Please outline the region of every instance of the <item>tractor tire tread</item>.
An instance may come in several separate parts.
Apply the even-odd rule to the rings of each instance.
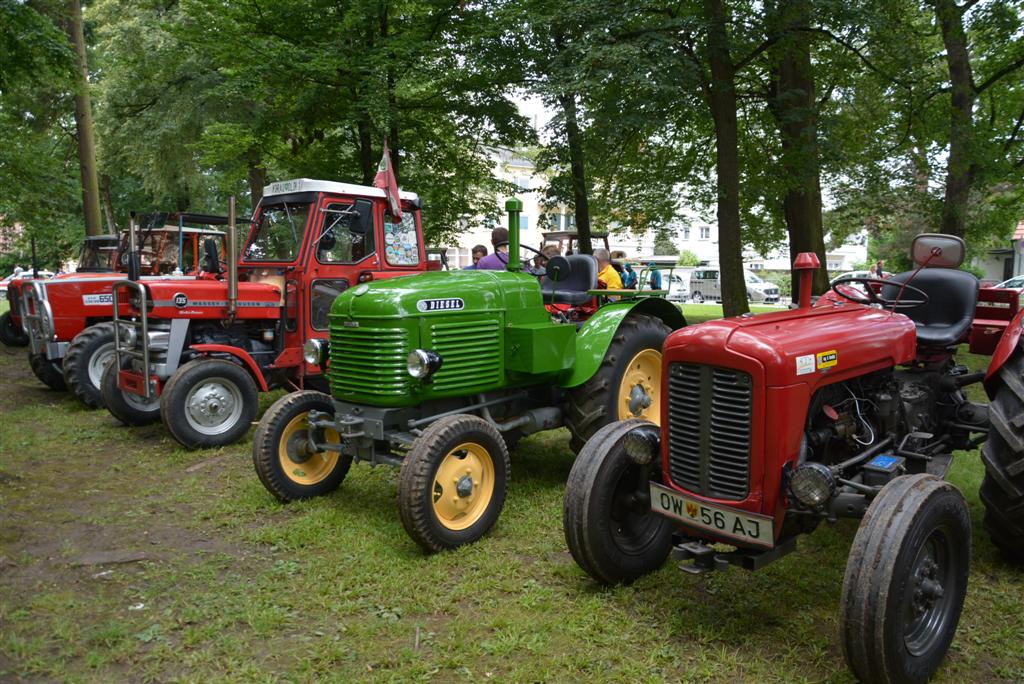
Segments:
[[[0,315],[0,342],[9,347],[26,347],[29,343],[29,338],[19,326],[15,325],[12,313],[8,311]]]
[[[982,461],[985,467],[985,475],[978,495],[985,508],[983,524],[993,543],[1011,564],[1024,568],[1024,424],[1019,419],[1024,411],[1024,345],[1022,343],[1000,370],[989,408],[989,416],[992,427],[982,449]]]
[[[245,435],[257,415],[259,402],[259,388],[248,370],[237,363],[225,359],[206,357],[202,357],[188,362],[179,367],[164,386],[160,399],[160,418],[168,432],[185,448],[192,449],[218,447],[233,443]],[[189,426],[184,416],[184,406],[177,411],[174,406],[179,387],[185,385],[196,372],[197,368],[206,369],[208,364],[215,364],[224,368],[229,374],[235,372],[239,391],[242,395],[242,412],[234,428],[220,434],[210,435],[199,433]]]
[[[103,400],[99,387],[93,388],[89,382],[88,375],[88,359],[81,358],[93,342],[108,335],[113,341],[114,333],[114,322],[103,322],[86,328],[73,339],[63,360],[63,375],[68,389],[84,403],[91,408],[103,408]]]
[[[67,387],[62,371],[53,363],[48,360],[43,354],[35,354],[29,353],[29,361],[31,369],[36,378],[51,389],[58,391],[65,391]]]

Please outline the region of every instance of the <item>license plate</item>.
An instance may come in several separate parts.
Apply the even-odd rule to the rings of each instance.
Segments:
[[[749,545],[770,548],[774,546],[773,518],[727,507],[709,504],[701,500],[689,497],[656,483],[650,483],[651,510],[683,523],[687,526],[710,532],[715,537],[719,537]]]

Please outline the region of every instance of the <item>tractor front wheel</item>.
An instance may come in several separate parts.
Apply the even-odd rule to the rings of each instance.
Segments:
[[[47,359],[44,354],[32,354],[30,351],[29,356],[30,366],[35,376],[44,384],[51,389],[61,391],[68,389],[60,366],[56,363]]]
[[[68,388],[88,406],[95,408],[101,407],[103,403],[100,385],[105,369],[114,360],[115,334],[113,322],[105,322],[88,327],[76,336],[69,346],[63,361],[63,374]]]
[[[140,426],[147,425],[159,420],[160,406],[159,397],[154,396],[147,400],[143,397],[123,390],[118,387],[118,367],[116,361],[107,366],[101,378],[100,389],[103,404],[114,417],[126,426]]]
[[[986,471],[980,490],[980,498],[985,507],[984,525],[994,543],[1008,561],[1024,567],[1024,350],[1020,350],[1000,369],[997,389],[989,409],[991,428],[982,449],[982,458]]]
[[[672,524],[668,519],[653,512],[650,503],[650,480],[661,475],[657,463],[638,464],[627,455],[624,448],[624,439],[629,432],[642,425],[651,425],[647,420],[631,419],[606,425],[591,438],[577,457],[567,481],[563,510],[563,528],[568,547],[580,567],[602,584],[628,584],[662,566],[671,550]]]
[[[425,550],[433,552],[451,549],[476,541],[488,532],[499,517],[506,497],[510,463],[505,443],[497,429],[479,417],[461,414],[442,418],[433,423],[419,436],[406,456],[399,475],[398,498],[400,517],[407,532]]]
[[[320,392],[306,390],[289,394],[275,402],[267,411],[258,425],[253,442],[253,462],[257,475],[265,488],[282,502],[304,499],[327,494],[334,490],[342,483],[351,465],[352,457],[332,450],[316,451],[309,447],[309,413],[315,411],[333,416],[334,408],[330,397]],[[336,430],[326,428],[316,441],[340,444],[341,440]]]
[[[607,423],[634,418],[641,418],[660,424],[661,368],[661,349],[670,329],[658,318],[643,314],[629,314],[620,323],[598,369],[588,381],[570,390],[565,420],[571,434],[570,448],[578,454],[588,439]]]
[[[221,446],[235,442],[247,432],[258,411],[258,389],[250,374],[238,365],[224,359],[201,358],[184,364],[165,385],[160,402],[160,414],[165,427],[178,442],[190,449]]]
[[[0,315],[0,342],[9,347],[26,347],[29,343],[29,339],[24,330],[14,322],[12,314],[8,311]]]
[[[868,508],[853,542],[844,579],[841,622],[843,654],[857,678],[866,682],[926,682],[936,671],[952,642],[964,603],[969,572],[971,527],[967,505],[961,492],[951,484],[924,473],[899,477],[887,484]]]

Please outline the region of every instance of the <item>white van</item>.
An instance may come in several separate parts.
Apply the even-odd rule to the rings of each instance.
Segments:
[[[720,275],[718,267],[698,267],[691,273],[689,287],[690,297],[694,302],[699,303],[705,301],[721,301]],[[746,285],[748,301],[758,303],[773,304],[779,302],[779,290],[777,286],[764,280],[748,269],[744,269],[744,278]]]

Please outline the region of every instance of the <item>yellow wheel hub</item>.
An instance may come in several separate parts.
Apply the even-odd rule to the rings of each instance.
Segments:
[[[643,418],[660,425],[661,370],[662,358],[660,351],[653,349],[645,349],[636,354],[630,361],[625,371],[619,388],[618,409],[618,419]]]
[[[308,447],[308,412],[304,412],[291,419],[283,431],[279,443],[279,460],[282,471],[289,480],[301,485],[313,485],[323,480],[333,472],[338,462],[340,454],[335,451],[312,452]],[[341,444],[340,436],[334,429],[324,429],[324,437],[328,442]]]
[[[489,451],[478,443],[468,442],[459,445],[447,453],[439,465],[435,475],[432,498],[434,511],[441,524],[452,530],[463,530],[477,522],[483,515],[493,497],[495,486],[495,466]]]

